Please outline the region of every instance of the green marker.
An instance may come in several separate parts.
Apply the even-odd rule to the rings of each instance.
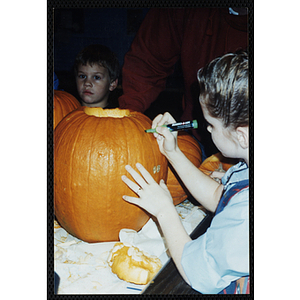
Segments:
[[[189,129],[194,129],[198,128],[198,124],[197,120],[193,120],[193,121],[180,122],[166,125],[162,125],[161,127],[167,127],[171,132],[173,131],[177,131]],[[156,129],[148,129],[144,131],[147,133],[155,133],[156,131]]]

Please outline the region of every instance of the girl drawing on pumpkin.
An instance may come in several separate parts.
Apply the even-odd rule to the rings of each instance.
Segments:
[[[200,87],[200,104],[214,143],[224,156],[232,158],[241,158],[240,162],[229,169],[219,183],[203,173],[191,163],[181,151],[177,144],[177,134],[160,125],[175,123],[174,118],[168,113],[156,117],[153,121],[152,128],[156,128],[155,136],[161,153],[165,155],[195,199],[207,209],[216,214],[206,233],[192,241],[182,225],[166,185],[162,179],[158,185],[147,170],[140,163],[135,164],[139,173],[130,166],[126,166],[126,170],[130,173],[134,181],[123,175],[122,180],[136,193],[138,197],[123,196],[124,200],[139,206],[153,215],[159,222],[172,257],[180,273],[186,282],[193,288],[201,293],[215,294],[220,293],[249,293],[249,177],[248,173],[249,153],[249,146],[248,131],[249,126],[248,95],[248,55],[244,53],[228,54],[214,60],[198,72],[197,76]],[[241,290],[240,286],[246,287]]]
[[[108,47],[101,45],[90,45],[79,52],[75,60],[74,70],[76,79],[77,90],[81,99],[82,105],[90,107],[115,108],[109,101],[109,95],[118,86],[119,67],[119,63],[116,56]]]

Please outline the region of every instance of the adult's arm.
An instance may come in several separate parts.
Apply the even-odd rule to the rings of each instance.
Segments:
[[[125,56],[122,71],[122,80],[123,94],[119,99],[119,104],[120,108],[127,108],[142,112],[144,112],[165,88],[167,77],[173,73],[175,64],[178,60],[180,56],[183,31],[184,13],[185,9],[151,9],[146,16],[138,31],[129,51]]]

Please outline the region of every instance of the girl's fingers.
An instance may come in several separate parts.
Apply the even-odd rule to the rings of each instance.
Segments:
[[[136,166],[141,175],[137,172],[130,166],[129,165],[125,166],[125,168],[131,175],[138,184],[143,188],[145,188],[147,184],[150,184],[155,182],[155,181],[149,172],[139,163],[137,163]]]
[[[136,200],[139,198],[124,195],[122,198],[126,201],[133,204],[138,205],[138,201]]]
[[[134,192],[138,195],[141,190],[141,187],[132,181],[125,175],[124,174],[121,178],[124,183]]]
[[[155,183],[155,181],[149,172],[139,163],[137,163],[136,166],[139,171],[148,184]]]
[[[166,193],[167,192],[170,196],[171,197],[170,191],[169,190],[164,180],[162,179],[161,179],[159,184],[162,189],[163,187],[163,191],[164,189]]]
[[[137,184],[143,188],[147,184],[140,174],[133,169],[130,165],[126,165],[125,168],[130,174],[136,182]]]
[[[154,119],[152,123],[152,128],[156,128],[158,123],[159,123],[161,119],[163,116],[164,115],[160,114],[158,115],[154,118]]]
[[[160,181],[160,185],[163,189],[168,190],[167,186],[162,178]]]
[[[121,176],[122,181],[135,193],[140,197],[141,197],[143,193],[145,188],[147,189],[148,184],[152,184],[156,182],[148,171],[139,163],[137,163],[136,166],[139,171],[141,175],[137,172],[130,166],[126,164],[125,168],[130,174],[136,182],[135,182],[131,180],[125,175]],[[136,204],[140,206],[141,203],[136,200],[141,198],[126,196],[126,194],[123,198],[123,199],[134,204]]]
[[[175,121],[175,120],[169,112],[166,112],[162,117],[157,124],[158,124],[158,126],[164,125],[167,124],[174,123]]]
[[[158,128],[156,127],[160,126],[173,123],[176,122],[174,118],[172,117],[170,113],[167,112],[163,114],[165,115],[160,114],[154,118],[154,119],[152,123],[152,128]]]
[[[174,136],[177,136],[177,132],[175,131],[171,132],[168,128],[164,127],[157,127],[156,130],[159,134],[163,136],[166,140],[171,141],[174,139]]]

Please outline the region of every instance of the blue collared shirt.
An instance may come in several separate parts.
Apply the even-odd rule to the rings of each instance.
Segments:
[[[183,251],[181,263],[192,287],[199,292],[206,294],[217,294],[233,282],[241,277],[249,275],[249,188],[245,188],[233,196],[223,210],[219,213],[215,215],[210,226],[204,234],[196,239],[186,244]],[[222,183],[224,186],[224,192],[235,184],[250,177],[247,165],[242,161],[228,170],[222,179]]]

